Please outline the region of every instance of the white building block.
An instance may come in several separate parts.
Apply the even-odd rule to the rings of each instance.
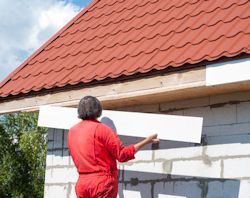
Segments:
[[[78,174],[75,168],[48,168],[50,169],[46,169],[45,180],[46,180],[46,184],[61,183],[76,182],[78,178]]]
[[[154,155],[156,160],[159,159],[170,160],[183,159],[187,159],[191,158],[200,157],[202,154],[202,147],[200,146],[198,147],[189,147],[183,148],[169,149],[165,149],[155,150],[155,155]],[[142,153],[145,151],[139,151]]]
[[[224,160],[224,169],[223,174],[224,178],[243,178],[250,177],[250,173],[249,169],[250,165],[250,157],[246,158],[238,158],[228,159]]]
[[[155,113],[159,112],[159,104],[151,104],[147,105],[140,105],[129,107],[125,107],[119,108],[119,111],[123,111],[138,112],[151,113]]]
[[[142,161],[149,160],[153,160],[152,157],[152,155],[153,151],[151,150],[141,150],[141,151],[136,153],[135,155],[135,159],[129,162],[134,162],[144,160]]]
[[[53,166],[64,166],[69,165],[69,160],[70,156],[69,155],[63,156],[63,152],[66,152],[62,150],[56,150],[54,151],[53,152]]]
[[[238,198],[250,198],[250,180],[241,180],[240,183],[240,187],[239,194]]]
[[[163,170],[163,163],[159,162],[155,162],[151,161],[153,162],[142,163],[144,162],[140,163],[126,164],[125,162],[123,166],[124,170],[128,170],[141,172],[148,172],[161,173],[165,172]]]
[[[52,169],[50,168],[46,168],[45,175],[45,184],[49,184],[50,181],[52,176]]]
[[[221,103],[224,103],[230,101],[243,101],[250,100],[250,91],[242,91],[244,92],[239,92],[223,94],[210,96],[210,105]]]
[[[250,102],[244,102],[237,105],[237,122],[241,123],[242,122],[250,122]]]
[[[224,191],[223,193],[224,189],[223,191],[224,187],[223,189],[224,182],[216,181],[210,181],[212,182],[208,182],[208,186],[207,188],[208,190],[206,196],[210,198],[217,197],[223,197]]]
[[[226,135],[239,134],[246,134],[250,132],[250,123],[237,123],[235,124],[230,124],[215,126],[211,126],[203,127],[203,134],[206,134],[210,136]]]
[[[50,150],[52,150],[54,147],[54,141],[53,140],[51,141],[52,140],[48,141],[47,145],[47,149]]]
[[[210,180],[212,181],[207,182],[207,189],[206,198],[238,198],[239,188],[239,184],[240,186],[239,180],[221,180],[213,181],[213,179]]]
[[[184,114],[184,110],[178,110],[174,111],[171,111],[167,114],[172,115],[179,115],[183,116]]]
[[[63,148],[68,148],[68,141],[67,143],[68,139],[68,130],[64,130],[63,139],[64,139]]]
[[[158,197],[159,194],[170,195],[174,195],[174,185],[176,181],[169,181],[165,182],[156,182],[154,185],[154,197]]]
[[[220,107],[216,108],[204,107],[188,109],[184,110],[184,115],[187,116],[196,116],[203,117],[204,121],[203,125],[206,126],[210,126],[219,125],[236,123],[236,105],[227,105]]]
[[[195,107],[208,106],[209,104],[209,97],[201,97],[203,98],[198,98],[185,100],[169,102],[167,103],[161,103],[160,106],[160,111],[168,111],[172,109],[183,109]]]
[[[70,165],[73,166],[71,165],[75,166],[74,162],[71,156],[70,157]]]
[[[247,177],[250,173],[246,173],[247,169],[242,166],[242,168],[237,169],[238,165],[237,164],[240,159],[234,158],[239,156],[244,157],[244,156],[249,157],[250,155],[250,144],[245,144],[235,143],[237,144],[232,144],[212,145],[204,147],[201,146],[197,147],[192,147],[172,149],[160,150],[156,150],[154,155],[156,162],[152,161],[146,162],[149,156],[146,156],[148,151],[140,151],[141,155],[140,159],[142,162],[131,161],[130,163],[126,164],[120,164],[120,167],[125,170],[143,172],[160,173],[164,174],[169,173],[177,175],[196,176],[201,177],[226,178],[230,179],[234,178],[238,178],[238,172],[231,171],[230,166],[232,160],[232,164],[236,163],[235,168],[239,171],[244,171],[241,173],[242,177]],[[250,160],[247,158],[242,158],[243,161],[250,166]],[[224,177],[222,177],[221,172],[223,169],[223,165],[221,164],[221,160],[224,160]],[[158,160],[165,160],[161,162]],[[202,158],[205,158],[203,162]],[[233,158],[235,159],[228,159]]]
[[[53,151],[47,151],[46,160],[46,167],[51,166],[53,166]]]
[[[47,151],[46,160],[46,164],[47,168],[49,165],[49,167],[56,166],[65,166],[70,165],[70,155],[69,155],[67,150],[65,149],[63,150],[57,150],[51,151]]]
[[[198,182],[200,181],[177,181],[175,182],[174,183],[174,191],[173,195],[180,195],[180,196],[184,195],[188,195],[188,198],[200,198],[200,197],[202,193],[202,189],[198,187],[200,183]]]
[[[246,155],[250,156],[250,144],[243,144],[237,143],[235,144],[228,144],[214,145],[208,146],[206,147],[206,151],[205,153],[210,157],[221,157],[221,158],[237,156],[239,155],[241,156]]]
[[[54,136],[54,148],[59,148],[60,150],[63,146],[63,130],[61,129],[55,129]]]
[[[166,195],[160,194],[159,193],[158,198],[187,198],[184,196],[180,196],[170,195]]]
[[[100,120],[109,126],[112,125],[111,128],[116,128],[117,133],[120,135],[134,136],[141,137],[146,137],[154,133],[158,133],[158,137],[161,139],[178,141],[191,142],[199,143],[201,139],[202,121],[203,119],[200,117],[180,116],[172,115],[152,114],[146,113],[124,112],[120,111],[107,111],[103,111],[102,117],[98,120]],[[40,126],[55,128],[61,128],[68,129],[80,121],[77,117],[77,110],[74,108],[58,107],[44,106],[40,108],[38,124]]]
[[[151,198],[151,193],[152,187],[150,183],[144,183],[146,184],[141,183],[137,185],[126,184],[128,185],[122,185],[124,186],[119,185],[119,193],[121,196],[119,197],[130,198]]]
[[[47,186],[46,184],[44,192],[44,198],[54,198],[58,197],[63,198],[68,198],[67,191],[67,187],[68,189],[67,185],[53,185]]]
[[[54,133],[55,129],[51,128],[49,128],[48,131],[47,135],[48,133],[47,137],[48,141],[54,141]]]
[[[206,164],[201,160],[189,160],[191,161],[185,160],[187,161],[174,161],[173,163],[172,170],[171,174],[180,175],[192,176],[214,178],[220,178],[221,166],[220,167],[221,161],[219,160],[211,162],[211,164]]]
[[[136,191],[127,190],[123,190],[123,192],[124,198],[126,197],[131,198],[129,197],[134,198],[142,198],[140,192]],[[120,198],[118,194],[117,198]]]
[[[77,198],[75,190],[75,184],[71,184],[70,187],[69,198]]]

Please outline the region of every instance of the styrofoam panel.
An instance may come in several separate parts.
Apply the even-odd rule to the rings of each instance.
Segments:
[[[201,138],[202,126],[203,118],[199,117],[168,115],[145,113],[126,112],[120,111],[114,111],[104,110],[103,114],[99,120],[112,128],[120,135],[132,136],[141,137],[145,137],[152,134],[157,133],[159,138],[161,139],[179,141],[200,143]],[[75,108],[45,106],[40,107],[38,125],[51,128],[55,128],[68,129],[80,121],[77,117],[77,109]]]
[[[68,129],[72,127],[75,124],[81,121],[77,116],[77,109],[75,108],[48,106],[41,106],[39,110],[38,125],[39,126],[41,126],[51,128]]]
[[[250,64],[250,57],[246,59],[236,60],[232,61],[219,63],[207,65],[206,68],[206,84],[207,86],[223,84],[243,81],[250,80],[250,68],[249,70]]]

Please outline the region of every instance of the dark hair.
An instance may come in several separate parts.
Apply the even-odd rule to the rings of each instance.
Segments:
[[[99,100],[96,98],[92,96],[86,96],[80,100],[78,107],[78,118],[82,119],[83,120],[94,120],[101,116],[102,110],[102,108]]]

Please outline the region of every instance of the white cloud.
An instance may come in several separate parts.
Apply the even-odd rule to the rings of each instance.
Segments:
[[[57,31],[61,28],[80,11],[80,7],[65,0],[27,0],[19,1],[0,0],[0,21],[0,81],[1,81],[33,52],[51,37]]]

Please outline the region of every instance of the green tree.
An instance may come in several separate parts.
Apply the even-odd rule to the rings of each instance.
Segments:
[[[15,113],[1,116],[0,121],[0,197],[3,198],[39,198],[43,197],[46,152],[46,139],[47,129],[39,127],[37,125],[38,113]]]

